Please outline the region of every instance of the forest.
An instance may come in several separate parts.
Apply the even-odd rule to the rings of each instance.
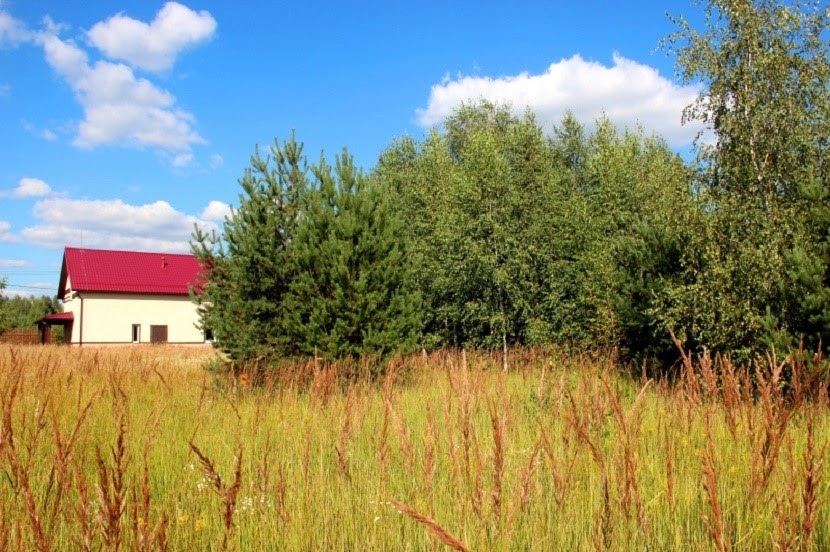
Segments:
[[[1,294],[5,288],[5,281],[0,280],[0,333],[12,328],[33,328],[36,321],[45,315],[61,311],[57,298],[47,296],[33,297],[24,297],[18,296],[6,297]]]
[[[220,347],[234,359],[311,356],[331,359],[452,348],[502,349],[505,369],[509,348],[536,345],[613,350],[623,358],[664,366],[678,358],[672,335],[689,351],[724,353],[741,362],[772,348],[783,351],[801,346],[814,352],[830,343],[830,175],[828,165],[830,126],[828,10],[801,3],[710,1],[702,30],[676,18],[676,32],[663,40],[663,48],[676,59],[678,78],[705,85],[700,97],[683,112],[684,121],[702,121],[712,134],[699,137],[693,153],[684,157],[659,137],[636,128],[619,128],[606,118],[586,124],[567,114],[554,128],[543,128],[531,112],[482,100],[469,102],[425,136],[394,139],[370,172],[356,167],[346,148],[330,164],[324,155],[312,162],[294,135],[262,152],[257,148],[241,180],[239,202],[219,234],[193,233],[193,249],[207,269],[194,300],[201,304],[204,326],[214,331]]]

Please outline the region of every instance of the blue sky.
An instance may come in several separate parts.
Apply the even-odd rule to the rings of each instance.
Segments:
[[[699,21],[701,7],[682,2],[548,2],[519,0],[511,3],[452,1],[331,3],[327,2],[48,2],[37,0],[0,0],[0,276],[8,279],[7,294],[55,294],[64,245],[135,250],[186,251],[193,223],[217,228],[228,208],[238,202],[238,182],[256,143],[265,147],[295,131],[313,161],[324,151],[330,156],[347,146],[359,165],[370,171],[380,153],[395,138],[409,134],[419,139],[464,100],[509,101],[517,113],[531,107],[548,131],[568,108],[589,125],[602,112],[621,126],[640,125],[665,137],[678,151],[688,150],[698,128],[680,125],[681,111],[698,94],[699,86],[683,86],[674,79],[674,59],[657,49],[659,40],[674,29],[666,13]]]

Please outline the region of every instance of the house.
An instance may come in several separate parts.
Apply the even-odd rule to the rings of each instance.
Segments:
[[[51,326],[63,325],[66,343],[75,345],[149,343],[202,344],[210,341],[211,337],[198,328],[198,307],[190,299],[189,292],[197,283],[200,272],[199,262],[194,255],[179,254],[118,251],[65,247],[57,296],[63,301],[63,312],[46,316],[38,322],[41,332],[41,342],[50,342]]]

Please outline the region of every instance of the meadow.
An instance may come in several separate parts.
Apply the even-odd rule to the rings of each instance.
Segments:
[[[829,550],[830,542],[827,459],[830,428],[827,372],[809,370],[798,352],[777,359],[774,354],[746,368],[718,358],[684,358],[671,382],[621,370],[610,354],[578,355],[531,349],[512,351],[506,374],[497,356],[458,352],[417,355],[390,362],[379,382],[344,373],[360,373],[361,365],[290,365],[267,374],[222,372],[213,351],[172,347],[92,348],[0,347],[0,550],[438,550]]]

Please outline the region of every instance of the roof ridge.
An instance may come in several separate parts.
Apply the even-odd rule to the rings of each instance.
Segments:
[[[119,249],[107,249],[83,247],[71,246],[65,246],[65,251],[70,250],[79,251],[102,252],[114,253],[135,254],[158,255],[171,255],[189,257],[195,257],[194,253],[180,253],[165,251],[155,251]]]

